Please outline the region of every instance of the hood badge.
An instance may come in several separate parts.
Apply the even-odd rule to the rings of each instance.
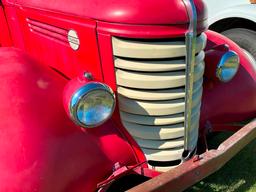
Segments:
[[[71,30],[68,31],[68,36],[67,36],[70,47],[74,50],[78,50],[80,46],[80,41],[76,31],[71,29]]]

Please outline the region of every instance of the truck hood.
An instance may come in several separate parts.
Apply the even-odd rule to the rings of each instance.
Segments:
[[[58,12],[75,15],[80,17],[84,17],[102,21],[110,22],[114,23],[135,24],[164,25],[177,24],[181,24],[188,23],[189,20],[186,9],[182,0],[114,0],[46,0],[3,0],[4,2],[15,3],[22,6],[25,6]],[[198,16],[198,20],[204,20],[207,18],[206,7],[202,0],[194,0],[197,10]]]

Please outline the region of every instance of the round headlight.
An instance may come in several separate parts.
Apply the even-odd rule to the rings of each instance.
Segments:
[[[227,82],[231,80],[234,77],[238,70],[239,66],[239,57],[236,53],[232,51],[228,51],[222,56],[220,61],[217,67],[216,74],[216,75],[220,81]]]
[[[115,97],[113,91],[106,85],[101,83],[95,82],[89,82],[76,91],[73,95],[71,99],[69,109],[71,118],[74,122],[80,126],[88,128],[94,127],[98,126],[103,123],[110,118],[114,110],[115,104]]]

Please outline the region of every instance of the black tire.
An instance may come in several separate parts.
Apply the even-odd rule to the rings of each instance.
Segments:
[[[242,28],[233,28],[235,29],[231,29],[223,32],[221,33],[226,36],[232,40],[236,43],[242,48],[244,49],[253,56],[256,61],[256,32],[254,31]]]

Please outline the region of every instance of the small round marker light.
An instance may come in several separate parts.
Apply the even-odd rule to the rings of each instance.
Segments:
[[[227,82],[231,80],[236,74],[238,70],[239,66],[239,56],[233,51],[228,51],[222,56],[216,70],[216,75],[219,80],[223,82]]]
[[[91,128],[96,127],[102,124],[106,121],[112,116],[115,106],[115,96],[111,88],[106,85],[102,83],[91,81],[81,86],[75,90],[68,103],[68,112],[71,119],[78,125],[85,128]]]

